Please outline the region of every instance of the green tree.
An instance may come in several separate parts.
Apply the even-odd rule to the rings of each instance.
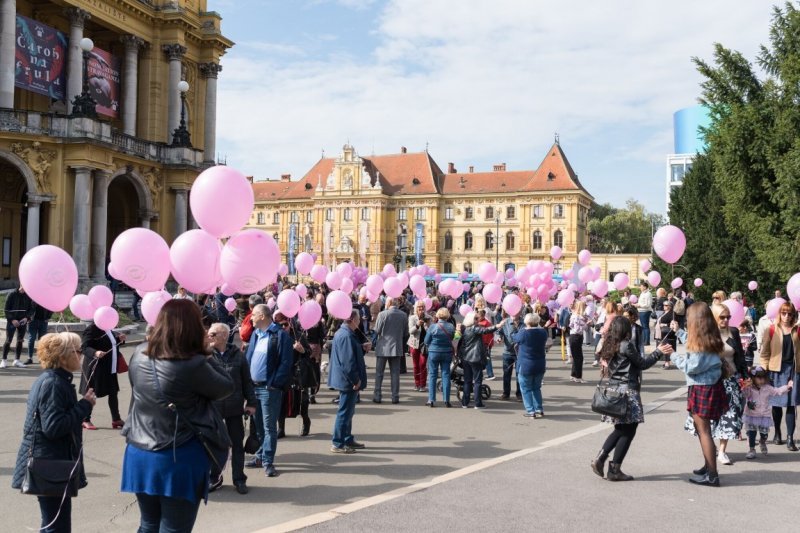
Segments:
[[[626,203],[625,208],[615,208],[607,204],[596,206],[592,211],[594,218],[590,218],[589,224],[590,242],[590,251],[598,253],[649,253],[651,246],[653,228],[663,224],[663,216],[646,212],[643,205],[630,198]]]

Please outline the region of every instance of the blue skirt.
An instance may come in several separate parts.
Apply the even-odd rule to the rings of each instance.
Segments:
[[[795,372],[795,365],[792,363],[787,364],[783,362],[780,372],[769,372],[769,377],[773,386],[777,388],[786,385],[789,380],[794,380],[796,385],[798,382],[799,374]],[[798,405],[798,393],[795,388],[779,396],[772,396],[770,399],[770,405],[776,407],[786,407]]]
[[[143,450],[129,444],[125,451],[122,471],[121,492],[142,493],[154,496],[162,496],[186,500],[197,504],[201,498],[207,501],[210,470],[210,462],[203,446],[195,437],[194,438],[173,450],[172,447],[157,451]]]

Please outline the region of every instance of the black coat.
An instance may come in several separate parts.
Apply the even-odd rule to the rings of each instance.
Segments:
[[[730,336],[727,341],[727,344],[731,346],[734,350],[734,361],[735,371],[742,377],[747,376],[747,366],[743,347],[740,334],[738,328],[730,327]]]
[[[462,335],[459,343],[458,350],[463,362],[475,364],[486,364],[488,357],[487,351],[482,339],[483,334],[492,333],[498,329],[497,326],[483,327],[475,325],[463,328]]]
[[[9,293],[5,302],[4,310],[6,319],[10,322],[14,319],[18,321],[25,318],[30,319],[33,315],[33,305],[32,301],[28,295],[17,290],[16,291]]]
[[[83,395],[88,388],[93,388],[98,398],[119,392],[119,386],[117,374],[112,374],[112,365],[113,353],[111,352],[98,360],[95,356],[95,352],[111,350],[112,344],[105,331],[99,328],[92,322],[83,332],[81,348],[83,354],[82,367],[82,374],[80,386],[80,391]],[[121,345],[119,336],[114,334],[117,344],[118,354]],[[91,381],[86,379],[91,376]]]
[[[73,374],[60,368],[45,370],[34,383],[28,396],[26,416],[23,429],[23,438],[19,449],[12,481],[12,488],[21,489],[28,457],[34,442],[33,457],[66,460],[76,460],[81,446],[82,438],[81,422],[90,416],[93,406],[85,399],[78,400],[72,380]],[[86,485],[82,462],[79,468],[82,487]],[[38,412],[38,417],[33,416]]]
[[[232,394],[224,399],[215,401],[214,404],[223,418],[243,415],[245,402],[248,407],[256,407],[257,402],[251,378],[249,365],[244,355],[239,348],[234,345],[228,345],[225,351],[221,354],[214,349],[213,355],[222,368],[229,374],[233,381],[234,386]]]
[[[620,343],[618,353],[609,361],[608,370],[612,372],[610,379],[624,385],[633,390],[639,390],[641,386],[641,377],[642,371],[654,365],[663,354],[658,350],[653,351],[650,355],[642,356],[632,342],[624,341]]]

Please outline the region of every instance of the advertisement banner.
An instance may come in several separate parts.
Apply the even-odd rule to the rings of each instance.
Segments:
[[[97,104],[96,109],[97,113],[108,117],[117,118],[119,114],[121,60],[107,52],[96,47],[89,53],[89,60],[87,66],[89,92]]]
[[[290,275],[295,275],[294,257],[295,259],[295,251],[297,243],[297,224],[291,223],[289,230],[289,237],[288,260],[288,270]]]
[[[53,28],[23,16],[17,15],[16,20],[15,73],[15,86],[22,89],[47,96],[54,100],[64,100],[66,88],[66,61],[67,39],[66,35]]]
[[[415,229],[415,253],[416,265],[422,265],[422,259],[424,243],[423,230],[423,224],[418,222],[417,221]]]

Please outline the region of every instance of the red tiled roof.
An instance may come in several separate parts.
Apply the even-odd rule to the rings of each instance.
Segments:
[[[443,188],[443,194],[469,194],[515,192],[522,190],[534,177],[534,171],[499,171],[495,172],[452,173],[444,175]]]
[[[375,178],[375,169],[380,175],[382,188],[387,195],[437,194],[438,190],[437,183],[442,176],[442,172],[426,151],[417,153],[405,153],[366,157],[368,171]],[[415,179],[420,183],[415,183]]]
[[[261,201],[271,201],[279,199],[283,197],[289,189],[296,185],[292,182],[272,181],[259,181],[253,183],[253,188],[256,202]]]
[[[528,191],[575,190],[584,190],[561,148],[560,144],[554,143],[537,169],[534,177],[526,186],[523,190]]]

